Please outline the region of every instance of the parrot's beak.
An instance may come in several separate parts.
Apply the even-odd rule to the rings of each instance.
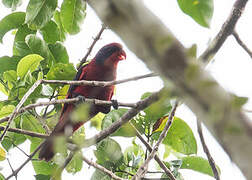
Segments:
[[[126,58],[126,54],[124,50],[121,50],[120,54],[119,55],[119,60],[125,60]]]

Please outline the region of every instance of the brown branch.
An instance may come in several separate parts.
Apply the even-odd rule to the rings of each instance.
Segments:
[[[89,166],[92,166],[97,169],[101,171],[106,174],[112,178],[116,180],[124,180],[124,179],[117,176],[111,171],[110,171],[102,166],[94,162],[87,159],[86,157],[82,156],[82,160],[86,162]]]
[[[104,139],[117,130],[124,124],[126,123],[132,118],[139,113],[139,112],[147,107],[159,99],[159,92],[156,92],[152,94],[152,95],[145,99],[140,101],[137,103],[137,107],[131,109],[121,117],[118,121],[114,122],[111,126],[99,132],[99,133],[92,137],[88,139],[87,138],[82,146],[83,147],[88,147],[97,143]]]
[[[48,136],[49,135],[34,132],[20,129],[16,128],[8,128],[8,131],[21,134],[27,135],[33,137],[43,138],[47,138]],[[4,126],[0,126],[0,131],[2,131],[6,128]]]
[[[141,79],[150,77],[157,76],[157,75],[153,73],[149,73],[149,74],[137,76],[136,77],[128,78],[123,80],[107,81],[90,81],[84,80],[76,81],[58,80],[42,80],[42,83],[45,84],[56,84],[79,85],[97,86],[105,87],[108,86],[119,84],[131,81],[133,81]]]
[[[164,128],[160,135],[160,136],[152,151],[151,152],[148,157],[138,170],[134,177],[133,176],[132,180],[137,180],[142,178],[140,177],[144,177],[145,173],[146,175],[148,165],[150,161],[154,158],[155,155],[158,151],[158,149],[164,138],[165,138],[172,123],[175,112],[178,105],[178,103],[176,100],[175,104],[172,109],[168,117],[168,119]]]
[[[213,40],[208,47],[203,53],[200,57],[201,60],[206,63],[210,61],[215,54],[216,54],[223,44],[227,38],[228,36],[232,34],[234,29],[237,22],[241,16],[244,9],[246,5],[248,0],[236,0],[236,1],[233,6],[232,10],[229,16],[225,22],[224,23],[221,29],[214,39]]]
[[[112,106],[113,102],[111,101],[107,101],[95,99],[91,99],[87,98],[84,99],[80,97],[75,97],[77,98],[73,98],[57,100],[46,102],[41,102],[33,104],[30,104],[20,109],[19,110],[17,113],[18,114],[25,112],[30,109],[32,109],[36,107],[43,106],[53,105],[58,104],[77,103],[78,102],[86,102],[91,104],[98,105]],[[135,103],[128,103],[118,102],[118,106],[127,107],[131,107],[133,108],[137,106],[137,104]],[[0,123],[6,122],[10,117],[11,116],[8,116],[1,119],[0,118]]]
[[[174,177],[172,173],[166,166],[163,162],[158,156],[158,155],[155,154],[154,158],[159,165],[164,171],[168,177],[172,180],[176,180],[176,178]],[[153,150],[150,144],[143,138],[139,132],[131,122],[130,123],[131,125],[134,129],[136,133],[136,135],[144,145],[145,145],[149,152],[152,152]]]
[[[14,170],[10,162],[9,158],[7,158],[7,161],[11,169],[12,173],[14,173]],[[17,180],[17,175],[16,173],[15,178]]]
[[[251,58],[252,58],[252,52],[240,38],[237,32],[234,30],[232,33],[232,34],[236,40],[239,45],[246,51]]]
[[[214,160],[211,155],[209,150],[205,142],[204,137],[202,131],[202,126],[200,120],[197,119],[197,128],[198,132],[203,148],[204,151],[207,156],[208,160],[213,172],[214,176],[216,180],[220,180],[219,172],[218,171]]]
[[[26,160],[25,162],[21,164],[19,168],[18,168],[10,175],[5,179],[7,180],[11,178],[11,177],[16,176],[23,167],[31,160],[32,160],[33,156],[37,153],[42,146],[43,145],[43,141],[34,151],[34,152],[30,154],[30,155]]]
[[[87,58],[90,54],[93,48],[96,43],[100,38],[103,32],[106,28],[106,27],[103,23],[101,29],[97,35],[93,40],[92,44],[91,45],[88,49],[87,53],[86,54],[81,61],[78,67],[78,71],[82,66],[82,64],[84,64],[86,62]]]
[[[8,120],[8,122],[0,138],[0,142],[2,141],[5,135],[9,128],[12,121],[16,116],[18,113],[18,112],[23,104],[24,104],[27,99],[40,84],[41,84],[42,80],[37,80],[39,81],[36,81],[33,85],[25,94],[16,107]]]

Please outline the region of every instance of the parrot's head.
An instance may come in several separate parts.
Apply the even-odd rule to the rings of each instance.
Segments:
[[[118,43],[110,43],[101,48],[98,52],[95,57],[95,59],[98,64],[108,66],[117,65],[117,63],[121,60],[125,60],[126,58],[126,54],[124,50],[122,49],[122,45]]]

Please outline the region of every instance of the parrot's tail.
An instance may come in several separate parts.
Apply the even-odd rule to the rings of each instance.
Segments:
[[[39,155],[39,159],[47,161],[49,161],[53,158],[54,154],[53,147],[53,143],[51,138],[49,138],[45,140],[40,151]]]

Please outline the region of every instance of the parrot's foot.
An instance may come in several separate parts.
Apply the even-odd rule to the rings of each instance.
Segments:
[[[86,99],[84,96],[80,95],[78,95],[77,98],[79,99],[78,104],[80,103],[84,103]]]
[[[116,109],[118,109],[119,105],[117,100],[111,100],[113,108]]]

